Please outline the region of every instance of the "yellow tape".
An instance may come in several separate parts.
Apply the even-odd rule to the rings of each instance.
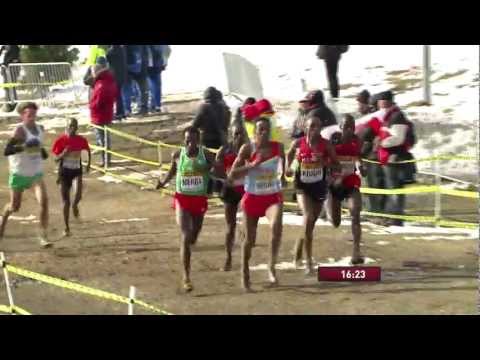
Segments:
[[[131,302],[129,298],[112,293],[63,280],[16,267],[7,264],[6,270],[12,273],[28,278],[59,287],[71,290],[85,294],[121,303],[128,304]],[[170,313],[147,304],[143,301],[133,300],[135,304],[145,307],[155,312],[167,315],[171,315]]]
[[[101,147],[91,144],[88,145],[93,149],[96,150],[106,151],[106,152],[118,157],[125,159],[131,160],[137,162],[142,163],[153,166],[158,166],[162,165],[160,163],[141,159],[115,152],[111,150],[107,150],[103,147]]]
[[[396,162],[388,163],[391,164],[404,164],[408,163],[425,162],[433,161],[448,160],[466,160],[464,161],[479,160],[475,157],[469,156],[447,155],[441,155],[439,156],[434,156],[426,158],[418,159],[407,160]],[[366,159],[362,159],[363,162],[373,163],[378,164],[380,164],[380,162],[374,160]]]
[[[66,81],[62,81],[53,83],[4,83],[0,84],[0,88],[13,88],[17,87],[36,86],[48,86],[61,85],[71,83],[73,82],[69,80]]]
[[[408,187],[396,189],[389,189],[367,188],[361,187],[359,192],[366,194],[379,194],[392,195],[409,194],[430,193],[434,193],[440,191],[440,187],[435,185],[429,186],[420,186]]]
[[[459,197],[473,198],[477,199],[479,198],[479,194],[478,192],[470,191],[457,190],[449,189],[442,187],[440,190],[441,194],[442,194]]]
[[[156,142],[150,141],[134,135],[115,129],[111,127],[107,126],[107,131],[130,140],[136,141],[145,144],[153,146],[158,147],[158,146],[168,148],[179,149],[183,148],[179,145],[174,145],[165,143],[160,141]],[[89,124],[89,126],[99,129],[104,129],[104,127],[93,124]],[[205,148],[207,150],[213,153],[217,153],[219,150],[215,149]]]
[[[25,310],[17,306],[12,307],[4,305],[0,305],[0,312],[8,313],[11,314],[28,315],[32,315],[32,314]]]

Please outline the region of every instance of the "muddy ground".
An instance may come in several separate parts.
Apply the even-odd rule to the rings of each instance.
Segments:
[[[180,289],[180,267],[177,229],[170,199],[154,192],[142,191],[135,185],[107,183],[97,180],[102,174],[93,172],[84,178],[85,193],[81,206],[82,221],[72,221],[72,238],[62,238],[63,225],[60,195],[55,180],[53,160],[48,160],[46,180],[50,196],[51,239],[55,242],[53,249],[41,250],[36,241],[38,211],[32,191],[26,192],[22,210],[10,221],[0,249],[6,253],[8,261],[17,266],[127,296],[130,284],[138,288],[138,297],[175,314],[476,314],[478,307],[478,240],[461,236],[428,241],[419,236],[412,238],[412,234],[375,235],[380,228],[365,223],[362,252],[374,262],[368,265],[382,266],[382,281],[377,283],[328,283],[305,277],[301,270],[279,269],[280,286],[274,289],[267,286],[266,271],[251,271],[254,294],[244,294],[240,288],[240,250],[237,242],[234,252],[234,271],[227,273],[219,271],[224,260],[222,208],[211,207],[206,218],[204,228],[192,257],[192,279],[195,289],[191,294],[184,294]],[[127,306],[87,296],[11,275],[14,285],[14,297],[17,304],[35,314],[127,314]],[[337,261],[351,254],[352,243],[348,225],[336,230],[328,226],[318,226],[315,233],[314,254],[316,260],[325,264],[330,257]],[[477,201],[445,199],[444,208],[451,212],[451,219],[467,221],[478,218]],[[252,257],[251,266],[268,263],[268,226],[260,225],[259,237]],[[290,262],[292,247],[302,228],[285,224],[279,262]],[[433,198],[424,196],[409,199],[409,210],[432,213]],[[0,202],[2,206],[8,199],[6,158],[0,157]],[[0,282],[0,304],[8,304],[3,278]],[[4,133],[0,138],[2,149],[6,137]],[[53,140],[54,133],[48,135],[47,144]],[[140,314],[150,314],[140,309],[135,309]]]

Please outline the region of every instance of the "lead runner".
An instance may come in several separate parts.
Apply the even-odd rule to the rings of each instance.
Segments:
[[[209,152],[205,151],[203,146],[200,145],[200,133],[198,129],[194,127],[188,127],[184,132],[184,146],[173,154],[170,169],[163,181],[159,180],[157,185],[157,189],[163,188],[176,174],[176,192],[174,198],[174,207],[176,211],[176,219],[181,232],[180,255],[183,267],[183,289],[188,292],[193,291],[193,286],[190,278],[191,260],[191,246],[195,244],[202,228],[204,217],[208,207],[207,196],[208,184],[210,177],[209,173],[214,163],[213,155]]]

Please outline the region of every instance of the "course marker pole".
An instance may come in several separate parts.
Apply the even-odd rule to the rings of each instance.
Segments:
[[[134,310],[133,312],[134,306],[136,292],[136,288],[134,286],[130,286],[129,297],[128,311],[128,315],[134,315]]]
[[[440,190],[435,192],[435,219],[436,221],[440,220],[441,216],[441,188],[442,180],[440,174],[440,166],[439,161],[435,161],[434,165],[435,173],[435,184],[438,188]]]
[[[9,279],[8,270],[7,272],[5,256],[3,252],[0,252],[0,266],[2,267],[4,276],[7,293],[8,298],[10,307],[11,314],[15,314],[15,307],[14,303],[13,296]]]

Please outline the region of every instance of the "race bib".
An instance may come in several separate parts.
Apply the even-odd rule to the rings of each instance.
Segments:
[[[261,175],[256,178],[255,186],[257,194],[269,194],[275,192],[276,188],[276,179],[273,173],[266,173]]]
[[[189,192],[199,192],[203,191],[204,187],[204,177],[201,175],[190,175],[188,176],[183,176],[181,179],[181,185],[182,191]]]
[[[347,176],[355,173],[356,171],[356,164],[357,158],[355,157],[339,157],[339,161],[341,165],[342,171],[342,176]]]
[[[80,169],[81,165],[80,160],[81,162],[81,157],[80,152],[72,152],[65,156],[62,163],[63,163],[62,167],[69,169]]]
[[[301,182],[306,183],[315,183],[323,180],[323,164],[320,162],[314,162],[306,163],[302,162],[300,166],[300,178]]]

